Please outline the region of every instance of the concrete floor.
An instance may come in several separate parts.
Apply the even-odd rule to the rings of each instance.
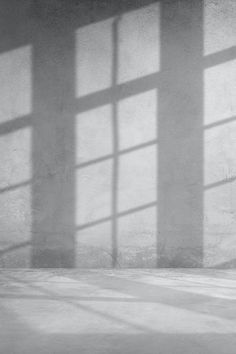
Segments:
[[[186,269],[172,270],[162,270],[48,270],[29,271],[19,270],[0,270],[0,354],[36,354],[40,353],[57,354],[92,354],[96,353],[107,354],[184,354],[210,354],[236,354],[236,270],[225,271],[205,270],[190,270]]]

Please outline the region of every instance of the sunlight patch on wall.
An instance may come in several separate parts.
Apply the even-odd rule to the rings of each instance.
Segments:
[[[77,245],[76,258],[76,266],[82,268],[92,268],[96,267],[100,268],[107,267],[111,267],[112,263],[112,249],[111,222],[106,222],[101,224],[81,230],[77,231],[76,236]]]
[[[206,55],[216,53],[234,46],[236,46],[236,23],[235,19],[236,9],[236,0],[204,0],[204,54]]]
[[[107,105],[91,110],[87,111],[78,115],[76,119],[76,129],[77,159],[76,157],[77,164],[104,156],[112,153],[112,126],[111,109],[111,105]]]
[[[24,128],[16,131],[12,133],[0,136],[0,151],[5,152],[0,155],[0,221],[1,225],[0,252],[6,249],[30,240],[31,236],[31,187],[29,184],[32,176],[31,157],[31,128]],[[25,267],[29,266],[30,258],[30,252],[29,247],[20,247],[9,252],[5,252],[0,258],[0,266],[7,267]]]
[[[112,19],[108,19],[108,20],[92,24],[79,29],[76,32],[76,96],[79,97],[93,93],[110,87],[112,82],[112,52],[113,48],[112,39]]]
[[[119,211],[123,211],[143,205],[152,202],[156,200],[157,190],[157,175],[157,148],[156,146],[157,145],[145,148],[135,151],[131,153],[125,154],[120,157],[120,164],[119,177],[118,184],[119,182],[118,192],[119,190],[118,199],[118,207]]]
[[[214,183],[221,181],[227,180],[233,177],[236,177],[236,121],[206,130],[204,134],[205,155],[204,158],[205,163],[204,174],[204,182],[205,186]]]
[[[120,266],[125,267],[155,267],[157,259],[156,241],[157,229],[157,207],[152,207],[141,211],[133,213],[129,215],[119,218],[118,229],[118,261]]]
[[[30,226],[31,216],[31,190],[30,186],[25,186],[0,194],[0,202],[1,208],[0,212],[1,224],[1,243],[18,243],[21,241],[25,241],[29,239]],[[10,234],[14,234],[14,238],[12,240],[9,236]]]
[[[236,118],[236,103],[235,99],[236,95],[236,60],[232,60],[210,68],[205,70],[204,92],[205,96],[204,119],[205,128],[204,133],[204,231],[204,262],[205,266],[222,266],[227,262],[230,268],[231,262],[235,262],[235,250],[233,238],[236,232],[236,205],[233,197],[236,191],[235,178],[236,180]]]
[[[0,90],[0,123],[8,121],[31,113],[32,82],[31,81],[31,46],[26,46],[1,54],[0,57],[0,83],[1,81]]]
[[[28,45],[2,54],[0,56],[0,130],[2,125],[2,133],[0,137],[0,178],[0,231],[1,235],[0,240],[0,267],[30,267],[30,247],[27,243],[31,237],[31,187],[30,185],[32,176],[31,155],[31,127],[19,129],[14,120],[31,114],[32,107],[32,83],[31,60],[31,46]],[[9,131],[4,132],[6,126],[5,123],[9,123]]]
[[[205,101],[204,110],[204,124],[210,124],[234,116],[236,116],[236,59],[213,67],[206,69],[204,75],[204,103]]]
[[[119,102],[119,148],[122,149],[128,148],[137,145],[153,140],[157,138],[157,121],[156,117],[157,113],[157,95],[156,90],[152,90],[144,93],[133,96],[123,100]]]
[[[0,193],[0,220],[1,224],[0,229],[1,236],[0,241],[0,267],[26,267],[30,266],[30,251],[29,247],[18,247],[20,244],[30,240],[31,236],[31,186],[24,186],[4,193]],[[10,247],[14,249],[10,250],[12,251],[3,252]],[[13,247],[17,245],[16,249]]]
[[[228,263],[228,267],[235,267],[235,261],[236,247],[235,243],[236,225],[236,202],[235,198],[236,192],[236,181],[227,183],[205,191],[204,196],[204,201],[205,225],[204,230],[205,234],[204,241],[204,266],[215,266],[219,265],[224,266],[224,263]],[[233,261],[232,265],[229,264]]]
[[[112,159],[104,162],[98,163],[85,168],[79,169],[76,172],[76,224],[79,225],[88,223],[111,215],[112,173]]]
[[[1,189],[13,186],[16,184],[28,181],[31,177],[32,173],[31,158],[31,128],[16,130],[15,132],[0,136],[0,151],[4,153],[0,153],[0,189]]]
[[[126,82],[135,79],[157,72],[160,66],[160,39],[159,41],[160,33],[160,14],[159,3],[156,3],[149,6],[124,14],[119,21],[119,45],[118,49],[119,57],[118,63],[119,83]]]

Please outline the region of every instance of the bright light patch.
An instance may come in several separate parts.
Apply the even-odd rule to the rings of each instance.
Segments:
[[[0,202],[1,210],[0,208],[1,226],[1,242],[9,242],[10,240],[9,234],[14,232],[14,237],[11,241],[18,243],[21,241],[25,241],[29,239],[30,233],[29,235],[31,224],[30,226],[31,216],[31,186],[26,186],[4,193],[0,193]]]
[[[216,53],[234,46],[236,46],[236,23],[235,19],[236,9],[236,0],[204,0],[204,54],[206,55]]]
[[[107,88],[111,86],[112,78],[112,52],[113,48],[112,39],[112,19],[108,19],[108,20],[89,25],[79,29],[76,32],[76,96],[79,97],[93,93]]]
[[[89,227],[83,230],[79,230],[76,235],[77,243],[77,250],[76,255],[77,259],[76,264],[77,267],[90,268],[98,267],[99,268],[107,267],[111,267],[112,263],[112,241],[111,222],[106,222],[92,227]]]
[[[156,90],[152,90],[141,94],[133,96],[123,100],[119,104],[119,148],[123,149],[127,148],[144,143],[157,138],[157,94]]]
[[[236,115],[236,59],[213,67],[206,69],[204,75],[204,123],[209,124],[220,121],[224,119],[230,118]]]
[[[135,79],[157,72],[160,66],[160,39],[159,41],[160,33],[160,15],[159,4],[156,3],[138,10],[133,11],[123,15],[118,23],[119,40],[118,47],[119,58],[118,63],[119,83]]]
[[[101,163],[94,164],[85,168],[78,169],[76,173],[76,191],[77,189],[76,197],[76,220],[78,225],[89,223],[104,217],[111,216],[112,180],[112,159]]]
[[[157,207],[151,207],[138,212],[132,213],[126,216],[120,217],[118,221],[118,228],[119,232],[118,236],[119,254],[119,263],[124,267],[136,266],[141,267],[151,267],[156,266],[156,262],[157,250],[156,246],[157,224]]]
[[[236,248],[235,244],[236,224],[236,203],[235,199],[236,189],[236,181],[220,185],[214,188],[205,191],[204,196],[204,213],[205,217],[204,228],[204,265],[209,266],[224,265],[226,262],[226,267],[231,268],[230,263],[231,261],[235,262],[235,256]]]
[[[236,177],[236,125],[236,121],[228,123],[210,129],[206,129],[204,133],[204,184],[205,186],[222,181],[226,181],[231,178]]]
[[[31,65],[31,46],[26,46],[1,54],[0,58],[0,123],[8,121],[31,113],[32,98]]]
[[[13,186],[16,184],[28,181],[31,177],[32,173],[31,158],[31,127],[23,129],[17,130],[11,133],[0,136],[0,151],[5,153],[0,153],[0,187],[1,189]]]
[[[110,105],[106,105],[93,110],[87,111],[78,115],[76,121],[76,125],[77,133],[76,137],[77,151],[77,163],[79,163],[95,159],[112,153],[112,126],[111,107]]]
[[[156,145],[150,147],[138,150],[128,154],[125,154],[120,157],[119,172],[119,187],[118,191],[119,191],[118,199],[119,211],[124,211],[128,209],[133,208],[152,202],[156,200],[157,190],[156,192],[157,186],[156,172],[157,160],[157,149]]]

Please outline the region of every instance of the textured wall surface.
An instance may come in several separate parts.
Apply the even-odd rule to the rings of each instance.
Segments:
[[[131,1],[59,0],[2,0],[0,10],[0,267],[235,267],[236,241],[236,2],[232,0],[135,0]]]

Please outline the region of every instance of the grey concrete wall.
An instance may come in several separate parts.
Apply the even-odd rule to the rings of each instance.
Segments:
[[[56,0],[1,0],[0,13],[0,267],[235,267],[236,248],[236,2],[232,0],[138,0],[134,1]]]

